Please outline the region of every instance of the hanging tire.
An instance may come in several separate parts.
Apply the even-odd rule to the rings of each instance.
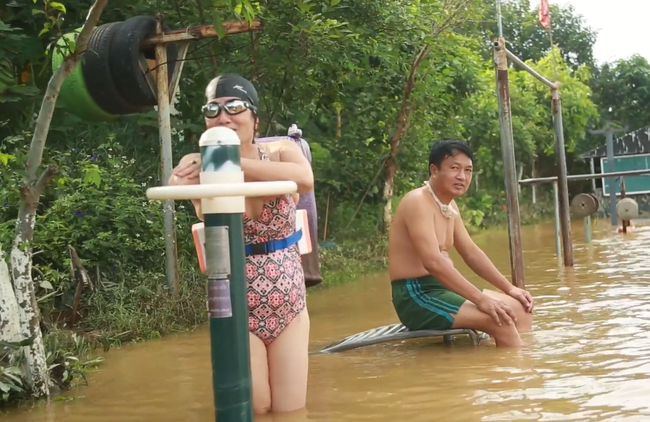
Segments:
[[[99,122],[116,120],[118,116],[112,115],[103,110],[94,100],[88,90],[82,72],[82,64],[80,60],[71,74],[62,84],[57,101],[61,105],[70,113],[88,122]],[[62,63],[64,58],[69,52],[69,45],[75,42],[77,36],[81,29],[80,28],[73,32],[63,35],[57,42],[52,52],[52,69],[54,73]]]
[[[141,113],[151,110],[151,106],[138,106],[130,103],[121,95],[111,74],[109,62],[109,50],[113,38],[121,29],[123,22],[113,22],[96,27],[89,40],[88,45],[83,57],[82,73],[88,91],[99,107],[109,114],[121,115]]]
[[[123,98],[133,106],[151,107],[157,105],[155,86],[152,88],[147,81],[147,79],[140,66],[141,57],[151,60],[155,58],[155,46],[142,47],[143,41],[148,37],[155,34],[156,22],[155,18],[150,16],[137,16],[128,19],[123,22],[111,41],[109,51],[109,60],[111,73],[119,91]],[[178,50],[176,44],[167,44],[167,58],[168,82],[170,82],[177,64]],[[164,27],[164,31],[170,28]]]

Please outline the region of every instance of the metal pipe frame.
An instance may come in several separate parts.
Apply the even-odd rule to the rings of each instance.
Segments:
[[[506,49],[507,58],[525,70],[534,77],[552,89],[556,88],[556,84],[547,79],[508,50]]]
[[[603,130],[591,130],[590,133],[595,134],[604,134],[606,139],[606,150],[609,173],[615,172],[614,140],[614,134],[627,131],[627,127],[623,129],[615,129],[611,127],[611,122],[608,120]],[[610,200],[610,217],[611,225],[614,226],[618,225],[617,220],[616,205],[614,200]],[[608,179],[608,189],[610,193],[610,199],[612,196],[612,192],[614,192],[613,198],[616,198],[615,189],[616,191],[614,180]]]
[[[514,150],[507,79],[508,59],[523,69],[550,88],[552,100],[551,104],[555,137],[555,148],[556,160],[559,176],[554,180],[557,184],[559,212],[558,214],[562,235],[564,266],[573,266],[573,255],[571,235],[566,158],[559,82],[552,82],[520,59],[506,48],[505,39],[500,35],[494,43],[494,54],[497,71],[497,96],[499,101],[500,123],[506,182],[506,192],[508,203],[509,226],[511,253],[511,260],[513,264],[513,271],[519,264],[516,255],[522,253],[515,248],[521,248],[519,228],[519,210],[518,199],[515,201],[510,198],[514,195],[510,192],[512,187],[519,188],[514,180],[510,166],[514,166]],[[516,220],[512,220],[515,211],[517,215]],[[523,278],[523,268],[521,272]]]
[[[570,217],[566,161],[561,102],[558,82],[551,88],[552,100],[552,109],[555,137],[555,144],[556,162],[558,170],[558,180],[560,215],[560,224],[562,231],[562,241],[563,247],[564,265],[568,267],[572,267],[574,263],[572,245],[571,222]]]
[[[512,283],[519,288],[525,288],[523,261],[523,251],[521,239],[520,216],[515,156],[508,81],[508,65],[504,37],[499,37],[494,43],[494,57],[496,86],[499,109],[499,119],[500,123],[502,152],[505,175],[505,187],[507,204],[508,226],[512,279]]]
[[[650,169],[645,169],[641,170],[633,170],[609,173],[572,175],[567,176],[567,181],[576,181],[589,180],[603,178],[616,178],[624,176],[637,176],[650,175]],[[550,176],[552,177],[535,178],[519,180],[518,184],[525,185],[538,185],[556,182],[559,178],[556,176]]]
[[[172,174],[173,165],[172,154],[170,104],[167,56],[166,45],[157,43],[155,51],[157,65],[156,76],[156,91],[158,107],[158,121],[161,151],[161,176],[163,184],[167,184]],[[165,200],[163,206],[164,214],[166,273],[168,285],[174,297],[178,296],[180,288],[178,258],[177,260],[176,228],[174,216],[175,209],[174,200]],[[156,14],[156,34],[162,34],[162,14]]]
[[[558,262],[561,266],[561,256],[562,252],[561,241],[561,237],[560,235],[561,231],[559,222],[560,218],[559,219],[560,214],[559,197],[558,185],[557,181],[553,181],[554,215],[554,223],[555,245],[555,252],[558,259]]]

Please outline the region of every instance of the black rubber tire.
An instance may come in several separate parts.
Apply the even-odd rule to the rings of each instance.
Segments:
[[[56,106],[61,105],[67,112],[88,122],[100,122],[115,121],[118,117],[105,112],[101,107],[99,107],[90,94],[86,85],[82,72],[82,63],[78,62],[69,77],[67,77],[61,86]],[[75,41],[82,28],[78,28],[72,32],[66,33],[56,42],[55,46],[52,50],[52,71],[55,72],[62,64],[64,59],[70,52],[70,47]]]
[[[151,16],[136,16],[123,21],[119,31],[115,33],[110,45],[109,61],[112,75],[123,98],[133,106],[154,106],[158,104],[155,92],[149,86],[139,64],[140,53],[149,59],[155,59],[155,46],[142,48],[143,41],[148,37],[155,34],[156,20]],[[167,47],[167,59],[168,79],[169,83],[177,64],[178,50],[176,44],[170,43]],[[170,29],[164,26],[165,31]]]
[[[131,104],[121,95],[114,81],[109,64],[109,49],[114,35],[120,31],[122,22],[115,22],[99,26],[93,32],[89,40],[88,47],[83,57],[82,72],[88,91],[98,106],[109,114],[118,115],[141,113],[149,110],[153,107],[144,107]]]

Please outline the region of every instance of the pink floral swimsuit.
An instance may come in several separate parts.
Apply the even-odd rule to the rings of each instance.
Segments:
[[[306,297],[303,268],[297,243],[289,247],[266,254],[248,256],[246,262],[246,276],[248,284],[247,295],[249,311],[249,330],[267,345],[273,342],[289,324],[306,307]],[[244,239],[246,244],[259,243],[286,238],[295,232],[296,206],[291,195],[286,194],[265,202],[260,218],[252,221],[245,213],[243,218],[244,228]],[[261,160],[269,160],[268,156],[260,150]]]

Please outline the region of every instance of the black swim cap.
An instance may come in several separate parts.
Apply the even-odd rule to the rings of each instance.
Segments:
[[[242,100],[247,101],[257,108],[258,104],[258,94],[252,83],[246,79],[236,74],[224,74],[213,79],[206,88],[205,95],[208,102],[220,97],[236,97]]]

